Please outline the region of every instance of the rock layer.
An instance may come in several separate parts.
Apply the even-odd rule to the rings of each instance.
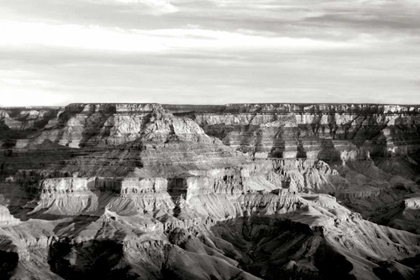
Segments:
[[[0,279],[88,279],[94,277],[109,279],[303,279],[417,279],[420,270],[416,263],[420,250],[419,188],[420,106],[353,104],[236,104],[216,106],[142,104],[71,104],[63,108],[4,108],[0,110],[0,245]]]

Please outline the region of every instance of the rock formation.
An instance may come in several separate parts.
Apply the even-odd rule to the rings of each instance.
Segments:
[[[0,279],[325,279],[418,279],[420,274],[420,106],[353,104],[236,104],[215,106],[141,104],[71,104],[63,108],[0,108]]]

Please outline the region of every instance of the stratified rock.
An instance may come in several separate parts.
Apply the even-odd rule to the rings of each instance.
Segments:
[[[215,106],[140,104],[71,104],[63,108],[0,108],[0,279],[11,279],[317,279],[416,279],[420,272],[417,260],[420,255],[420,155],[420,108],[415,106],[348,104],[234,104]]]

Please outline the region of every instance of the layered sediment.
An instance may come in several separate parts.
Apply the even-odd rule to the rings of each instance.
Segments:
[[[96,277],[111,279],[300,279],[383,279],[391,277],[414,279],[420,275],[414,260],[420,255],[420,191],[418,186],[420,170],[420,106],[356,104],[238,104],[211,106],[143,104],[71,104],[62,108],[0,108],[0,258],[4,264],[0,269],[0,279],[85,279]]]

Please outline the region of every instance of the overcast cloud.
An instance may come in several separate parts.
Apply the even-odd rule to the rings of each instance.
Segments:
[[[140,102],[214,104],[249,102],[352,102],[420,104],[420,2],[416,0],[275,0],[250,1],[246,0],[56,0],[0,0],[0,106],[63,105],[73,102]]]

